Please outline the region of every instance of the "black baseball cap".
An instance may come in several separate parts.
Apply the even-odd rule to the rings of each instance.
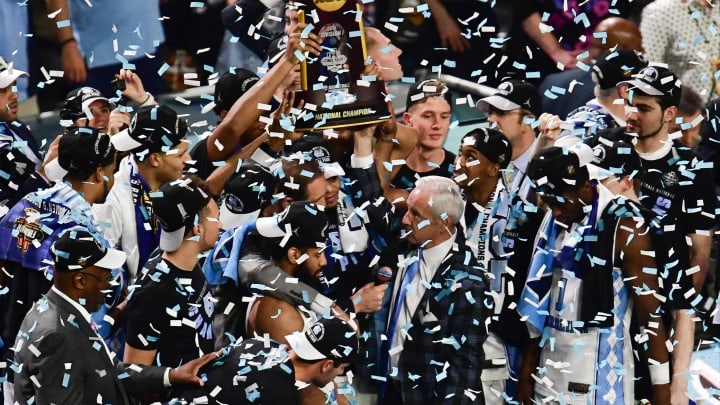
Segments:
[[[215,105],[214,110],[219,116],[221,111],[230,109],[235,102],[239,99],[255,84],[260,80],[256,74],[249,70],[242,68],[231,68],[220,77],[215,85],[214,98]]]
[[[410,110],[410,107],[431,97],[440,97],[445,99],[450,104],[451,109],[453,105],[452,93],[446,84],[436,79],[429,79],[416,84],[411,85],[406,98],[406,110]]]
[[[629,85],[629,98],[635,90],[647,95],[662,98],[666,105],[673,106],[677,106],[680,102],[682,90],[681,87],[681,82],[673,72],[662,66],[652,65],[643,69],[632,77],[632,79],[619,82],[618,85]]]
[[[506,136],[501,132],[495,129],[477,128],[467,133],[461,140],[461,146],[470,146],[476,149],[490,161],[499,165],[503,169],[507,168],[511,160],[512,154],[512,147]]]
[[[288,238],[288,242],[282,241],[280,246],[285,246],[284,242],[296,247],[320,247],[324,246],[328,236],[328,221],[324,211],[324,207],[308,202],[301,201],[291,203],[284,211],[271,217],[265,217],[257,219],[256,226],[258,233],[263,236],[269,238]]]
[[[614,140],[606,138],[602,136],[599,136],[588,140],[588,145],[592,147],[594,155],[593,165],[598,168],[597,172],[593,173],[593,177],[600,179],[604,179],[614,175],[620,177],[637,174],[641,169],[641,160],[634,148],[632,144],[622,140]]]
[[[120,268],[125,262],[126,258],[126,254],[122,251],[111,248],[107,248],[99,237],[90,233],[86,228],[80,227],[74,227],[64,231],[54,243],[51,247],[51,252],[54,262],[54,270],[60,272],[72,272],[81,270],[94,266],[110,270]]]
[[[297,141],[289,148],[288,152],[291,159],[298,158],[300,164],[306,161],[317,161],[319,166],[323,172],[325,178],[331,178],[337,176],[344,176],[345,172],[327,141],[320,135],[308,134]]]
[[[221,21],[225,28],[251,50],[263,59],[268,46],[269,40],[271,34],[262,22],[265,15],[269,9],[262,1],[254,0],[236,0],[234,3],[229,5],[222,10],[221,15]]]
[[[359,341],[356,331],[345,321],[338,318],[323,318],[311,325],[303,332],[296,331],[289,335],[285,336],[290,348],[300,358],[307,361],[330,359],[340,363],[350,363],[357,359],[359,354]]]
[[[241,165],[238,171],[232,174],[230,178],[226,181],[220,201],[220,219],[225,229],[240,226],[258,217],[259,211],[270,205],[277,185],[277,179],[268,168],[254,162],[246,162]]]
[[[72,90],[66,95],[63,106],[60,112],[61,126],[66,127],[73,126],[75,121],[82,118],[89,118],[91,114],[89,107],[94,101],[103,101],[109,105],[109,101],[107,98],[103,97],[99,90],[91,87],[82,87],[77,89]]]
[[[197,186],[193,178],[185,176],[180,179],[162,184],[157,193],[153,193],[152,198],[153,211],[157,217],[162,229],[159,247],[163,252],[172,252],[177,250],[182,243],[185,233],[186,226],[193,223],[198,213],[210,200],[210,196]]]
[[[537,118],[542,112],[542,108],[540,96],[535,86],[527,82],[519,80],[507,80],[500,83],[495,94],[481,99],[477,102],[476,106],[479,110],[487,113],[493,107],[502,111],[510,111],[516,109],[523,109],[529,111]]]
[[[143,106],[133,117],[128,128],[118,133],[111,138],[113,144],[118,151],[128,151],[137,154],[145,152],[154,153],[168,150],[182,142],[187,131],[187,124],[184,118],[179,117],[177,113],[171,108],[163,105]]]
[[[88,176],[98,168],[107,166],[115,161],[115,149],[111,142],[111,137],[105,133],[91,127],[80,127],[72,130],[62,135],[58,145],[58,156],[46,165],[45,170],[47,177],[53,181],[61,181],[69,173],[78,173],[84,176]]]
[[[543,150],[533,158],[528,167],[527,173],[538,195],[556,198],[569,189],[580,186],[580,180],[589,178],[587,165],[594,159],[593,150],[587,145],[581,142],[577,142],[571,147],[552,146]]]
[[[591,76],[593,81],[600,89],[604,90],[613,88],[617,86],[619,82],[630,79],[632,75],[637,73],[648,65],[648,63],[641,53],[630,49],[619,48],[615,50],[607,51],[601,55],[592,67]]]

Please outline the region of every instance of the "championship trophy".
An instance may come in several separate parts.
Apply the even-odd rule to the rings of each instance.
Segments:
[[[390,115],[385,96],[385,87],[383,82],[374,77],[363,77],[363,72],[368,54],[363,28],[361,8],[356,0],[307,0],[303,2],[307,7],[299,11],[299,21],[309,24],[307,28],[320,37],[322,50],[318,58],[314,58],[309,56],[301,61],[301,79],[302,89],[295,96],[304,101],[307,113],[297,119],[295,126],[296,131],[336,128],[376,123],[389,119]]]

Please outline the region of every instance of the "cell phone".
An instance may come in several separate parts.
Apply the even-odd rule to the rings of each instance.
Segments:
[[[111,83],[112,88],[112,92],[114,96],[120,96],[122,92],[126,91],[126,84],[124,79],[114,79]],[[120,94],[117,93],[119,92]]]

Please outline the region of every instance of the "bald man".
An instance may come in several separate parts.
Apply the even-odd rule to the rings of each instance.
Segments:
[[[544,112],[553,114],[564,118],[571,112],[595,97],[594,92],[594,84],[591,77],[590,68],[603,52],[615,48],[624,48],[643,52],[641,33],[637,25],[631,21],[620,17],[610,17],[600,22],[594,32],[593,42],[587,52],[587,56],[581,60],[576,68],[548,75],[539,87]]]

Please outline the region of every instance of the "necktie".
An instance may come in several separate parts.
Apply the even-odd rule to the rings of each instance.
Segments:
[[[402,309],[405,305],[405,298],[408,288],[416,277],[417,277],[420,269],[420,263],[422,259],[422,249],[419,249],[416,256],[417,260],[413,261],[408,268],[402,280],[400,287],[397,292],[397,297],[395,301],[392,310],[387,332],[387,350],[383,350],[383,354],[385,358],[384,364],[386,367],[386,371],[389,370],[389,366],[390,356],[388,352],[391,348],[397,327],[397,323]]]
[[[506,189],[510,191],[514,191],[512,188],[512,183],[514,179],[515,170],[515,166],[513,162],[511,161],[506,169],[505,168],[503,174],[503,178],[505,185]]]

